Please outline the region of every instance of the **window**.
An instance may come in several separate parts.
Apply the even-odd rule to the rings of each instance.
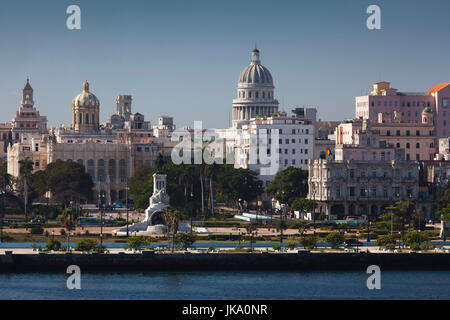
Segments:
[[[443,98],[442,103],[443,101],[443,107],[446,107],[444,108],[448,107],[449,103],[449,98]]]
[[[308,149],[305,149],[305,154],[308,154]]]
[[[406,132],[406,136],[410,136],[410,130],[407,130]]]
[[[111,182],[115,182],[116,174],[116,161],[114,159],[110,159],[108,162],[108,175]]]
[[[409,149],[410,147],[410,143],[406,143],[406,148]]]
[[[420,143],[416,143],[416,148],[419,149],[420,147]]]
[[[390,136],[390,130],[387,130],[387,136]]]
[[[352,197],[356,196],[355,195],[355,187],[350,187],[349,190],[349,195]]]
[[[98,162],[97,174],[98,176],[98,181],[102,181],[101,182],[105,181],[105,161],[103,159],[99,159]]]
[[[396,146],[398,148],[400,148],[400,143],[397,143]]]
[[[400,130],[397,130],[396,133],[397,136],[400,136]]]
[[[394,196],[395,198],[399,198],[400,196],[400,187],[395,187],[393,188],[394,190]]]
[[[366,195],[366,189],[364,188],[360,188],[360,195],[361,197],[365,197]]]
[[[308,144],[308,139],[305,139],[304,144]]]
[[[420,130],[416,130],[416,136],[420,136]]]
[[[87,169],[88,173],[95,182],[95,164],[93,159],[89,159],[87,163]]]

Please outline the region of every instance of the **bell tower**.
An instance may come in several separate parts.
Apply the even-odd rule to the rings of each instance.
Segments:
[[[29,108],[33,108],[34,104],[33,97],[33,89],[30,84],[29,82],[29,78],[27,78],[27,82],[25,86],[22,91],[22,99],[21,103],[22,107],[29,109]]]

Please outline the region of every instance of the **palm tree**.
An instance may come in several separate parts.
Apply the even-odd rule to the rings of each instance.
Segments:
[[[167,207],[165,212],[163,213],[163,217],[166,223],[167,227],[168,238],[170,237],[170,233],[172,233],[172,252],[174,252],[175,235],[176,235],[180,221],[180,215],[179,211],[174,210],[172,207]]]
[[[28,188],[30,184],[32,175],[33,167],[33,162],[27,157],[24,159],[19,161],[20,168],[19,171],[20,179],[22,180],[23,184],[23,189],[25,216],[25,221],[27,221],[27,216],[28,194]]]
[[[5,198],[8,194],[8,190],[12,188],[12,177],[7,171],[7,167],[5,162],[1,167],[0,170],[0,193],[2,204],[1,211],[0,232],[0,242],[3,242],[3,225],[5,210]]]

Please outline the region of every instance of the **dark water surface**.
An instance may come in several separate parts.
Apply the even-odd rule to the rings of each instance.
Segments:
[[[0,274],[0,299],[165,299],[173,300],[190,299],[236,299],[240,300],[251,299],[450,299],[450,271],[381,271],[381,290],[368,290],[366,284],[368,276],[365,272],[348,271],[330,272],[261,271],[253,272],[249,271],[179,272],[94,273],[81,273],[81,290],[69,290],[66,286],[67,276],[64,269],[61,273],[32,273]]]

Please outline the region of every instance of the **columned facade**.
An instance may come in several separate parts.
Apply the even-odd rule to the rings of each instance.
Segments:
[[[274,97],[274,87],[272,77],[268,69],[261,65],[258,48],[252,51],[251,64],[242,71],[239,78],[237,93],[237,98],[233,100],[232,114],[233,124],[234,129],[240,127],[245,124],[251,119],[260,116],[270,116],[278,112],[278,101]]]
[[[418,181],[418,167],[415,161],[338,161],[329,161],[321,159],[309,162],[309,191],[308,198],[315,201],[316,212],[323,212],[328,216],[332,216],[336,218],[343,218],[347,216],[375,216],[381,214],[386,206],[392,205],[396,201],[418,199],[419,190]]]

